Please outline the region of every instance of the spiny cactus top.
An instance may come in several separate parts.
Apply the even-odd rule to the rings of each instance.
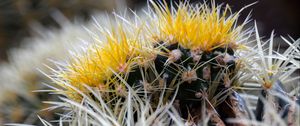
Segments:
[[[152,57],[149,55],[154,61],[154,56],[160,54],[169,59],[167,62],[173,62],[181,58],[183,52],[179,50],[174,49],[178,47],[189,50],[190,55],[193,59],[195,61],[200,59],[203,51],[209,53],[214,49],[231,47],[230,49],[237,47],[237,43],[242,26],[235,27],[234,24],[237,20],[238,14],[234,14],[229,17],[226,17],[228,11],[230,10],[228,6],[224,10],[225,12],[221,13],[221,6],[214,6],[210,7],[207,5],[193,7],[187,3],[180,3],[177,11],[171,10],[167,6],[153,3],[155,13],[149,13],[152,14],[156,14],[148,16],[151,20],[150,22],[144,21],[151,25],[146,25],[136,26],[142,28],[135,29],[137,34],[133,35],[129,35],[123,32],[129,32],[125,26],[118,26],[122,28],[112,28],[107,31],[99,32],[105,37],[101,39],[95,38],[96,44],[89,46],[84,54],[80,54],[71,59],[66,70],[61,73],[61,77],[73,85],[84,85],[84,84],[95,87],[103,84],[113,76],[114,72],[117,73],[121,72],[128,73],[134,67],[130,67],[134,64],[138,64],[138,60],[142,58],[139,53],[144,53],[149,52],[153,53]],[[143,35],[137,30],[147,30],[151,35]],[[142,37],[147,37],[152,39],[145,40],[138,39]],[[153,48],[160,49],[160,52],[154,50]],[[173,49],[167,46],[173,46]],[[142,44],[146,42],[150,44]],[[179,44],[176,47],[175,44]]]
[[[104,24],[104,26],[97,24],[98,32],[92,32],[93,40],[83,51],[75,53],[68,62],[60,70],[56,71],[53,80],[64,88],[65,95],[72,100],[81,101],[85,99],[92,99],[98,102],[102,107],[104,102],[114,110],[114,115],[119,113],[126,115],[120,120],[123,120],[130,117],[124,108],[118,106],[126,106],[126,102],[130,101],[127,96],[132,96],[135,101],[149,103],[152,109],[157,109],[163,104],[172,104],[181,117],[185,120],[197,123],[205,118],[205,115],[210,115],[208,123],[211,125],[228,125],[241,124],[226,121],[230,118],[239,118],[248,116],[244,101],[236,91],[243,82],[255,75],[255,71],[246,66],[252,64],[239,54],[245,48],[239,48],[244,46],[242,42],[246,40],[253,34],[247,30],[243,30],[243,26],[249,21],[246,20],[242,25],[237,25],[238,13],[233,14],[227,5],[223,10],[221,6],[202,4],[193,6],[187,2],[183,3],[179,3],[176,9],[173,6],[170,8],[165,4],[151,2],[151,6],[155,9],[149,7],[149,11],[145,13],[146,17],[140,17],[136,16],[132,19],[127,18],[117,15],[115,20],[110,22],[110,25]],[[134,109],[134,121],[140,120],[135,117],[140,115],[138,106],[134,104],[132,109]],[[101,94],[99,99],[96,92]],[[259,48],[264,54],[263,48]],[[256,78],[260,78],[259,74]]]
[[[208,6],[209,5],[195,6],[190,5],[187,3],[180,3],[177,10],[169,9],[167,6],[154,4],[155,11],[157,15],[154,18],[153,22],[157,22],[156,26],[160,32],[156,35],[160,38],[159,39],[170,44],[177,43],[184,48],[193,50],[210,51],[218,47],[230,46],[234,46],[238,40],[240,32],[241,32],[243,25],[238,26],[234,26],[236,22],[239,15],[238,13],[234,14],[231,14],[229,6],[227,5],[225,9],[221,9],[221,6],[214,6],[216,5]]]
[[[114,88],[121,88],[125,86],[123,83],[117,82],[118,78],[114,77],[115,74],[119,74],[123,77],[126,78],[133,68],[149,59],[151,55],[148,49],[150,49],[146,45],[139,41],[139,37],[137,37],[126,35],[124,29],[118,28],[119,29],[114,29],[110,32],[104,32],[99,34],[105,34],[105,40],[96,40],[97,42],[87,47],[84,54],[80,54],[75,57],[71,59],[70,63],[66,66],[66,70],[58,74],[64,80],[79,89],[84,91],[84,85],[86,85],[99,88],[102,91],[108,92]],[[70,91],[70,97],[75,96],[79,94],[71,95],[73,91]]]

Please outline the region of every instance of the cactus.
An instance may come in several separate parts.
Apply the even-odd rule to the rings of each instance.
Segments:
[[[53,92],[62,95],[61,102],[46,102],[55,105],[51,108],[63,107],[67,112],[61,115],[60,124],[79,125],[222,125],[273,125],[298,124],[293,120],[300,116],[295,111],[299,110],[296,97],[297,93],[291,94],[286,93],[281,85],[289,83],[300,78],[288,78],[299,68],[299,62],[294,58],[299,56],[299,40],[291,44],[288,40],[282,39],[291,46],[282,54],[273,50],[273,32],[269,41],[262,42],[256,27],[247,29],[243,27],[249,22],[247,18],[241,25],[237,25],[237,20],[240,13],[232,13],[228,7],[217,6],[213,3],[192,5],[187,2],[181,2],[176,6],[168,7],[166,3],[156,3],[151,1],[144,17],[139,17],[137,13],[133,13],[133,17],[115,14],[115,18],[105,17],[111,22],[107,23],[101,19],[95,18],[95,28],[84,31],[90,33],[92,40],[71,54],[69,59],[62,63],[57,64],[57,69],[53,69],[53,75],[47,75],[59,87],[53,87]],[[255,115],[253,109],[249,107],[251,95],[245,91],[253,88],[249,86],[256,86],[263,95],[258,101]],[[255,47],[251,46],[252,42],[257,42]],[[281,108],[283,114],[276,114]],[[40,119],[47,126],[47,121]],[[257,40],[250,40],[254,36]],[[287,117],[287,121],[280,118]],[[269,42],[268,50],[265,49]],[[279,104],[278,106],[272,104]]]

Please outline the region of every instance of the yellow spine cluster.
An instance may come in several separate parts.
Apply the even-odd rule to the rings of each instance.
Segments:
[[[160,40],[171,43],[175,43],[177,42],[182,46],[189,49],[199,49],[203,51],[210,51],[218,47],[223,46],[234,45],[239,34],[242,28],[242,26],[235,27],[234,25],[236,22],[238,17],[238,13],[232,14],[227,12],[231,12],[228,5],[224,10],[222,14],[220,11],[222,7],[213,5],[210,9],[205,3],[203,6],[197,6],[193,7],[186,3],[181,3],[178,7],[177,11],[171,11],[167,6],[154,4],[155,10],[158,16],[157,27],[159,27],[160,34],[156,36],[158,36]]]

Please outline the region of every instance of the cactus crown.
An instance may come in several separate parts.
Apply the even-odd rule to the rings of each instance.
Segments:
[[[160,32],[157,36],[160,40],[165,42],[172,43],[178,42],[179,45],[185,48],[192,49],[192,50],[199,49],[203,51],[211,51],[216,48],[230,45],[234,46],[238,39],[240,31],[241,32],[243,25],[237,26],[236,28],[235,24],[238,18],[239,13],[232,14],[229,6],[226,6],[224,10],[220,6],[216,6],[213,2],[211,6],[204,4],[200,6],[199,5],[193,6],[186,2],[187,3],[179,3],[177,11],[173,8],[169,9],[166,4],[157,4],[153,3],[154,8],[157,15],[157,19],[154,19]]]

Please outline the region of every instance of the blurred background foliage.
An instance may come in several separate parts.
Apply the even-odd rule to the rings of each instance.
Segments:
[[[146,4],[147,0],[0,0],[0,62],[7,62],[9,58],[8,51],[12,48],[18,48],[21,44],[21,42],[29,42],[22,39],[34,36],[32,31],[32,27],[34,24],[38,24],[50,29],[55,28],[59,28],[61,27],[53,17],[53,12],[60,12],[67,18],[72,21],[78,19],[86,21],[90,21],[91,15],[100,11],[111,12],[120,5],[120,2],[127,5],[130,8],[134,10],[139,10]],[[251,11],[252,18],[258,22],[259,29],[262,36],[269,36],[272,30],[274,29],[277,36],[281,35],[285,36],[290,35],[292,38],[296,39],[300,37],[300,15],[299,0],[261,0],[251,7],[246,9],[241,16],[242,21]],[[2,106],[0,105],[2,111],[0,111],[0,124],[9,122],[22,123],[26,121],[33,124],[39,124],[36,117],[35,112],[39,112],[39,114],[47,120],[55,119],[52,113],[38,111],[41,109],[47,107],[46,105],[38,106],[36,105],[26,104],[28,101],[12,94],[7,94],[9,102],[4,102]],[[228,4],[232,7],[234,13],[235,12],[245,6],[258,0],[215,0],[219,4],[223,3]],[[42,100],[52,100],[43,94],[36,94]],[[192,2],[203,2],[203,0],[189,0]],[[34,120],[29,120],[30,116],[35,117]],[[34,90],[39,88],[35,87],[33,88],[29,88]],[[23,109],[32,107],[36,109]],[[173,0],[173,3],[177,1],[178,2],[180,0]]]

